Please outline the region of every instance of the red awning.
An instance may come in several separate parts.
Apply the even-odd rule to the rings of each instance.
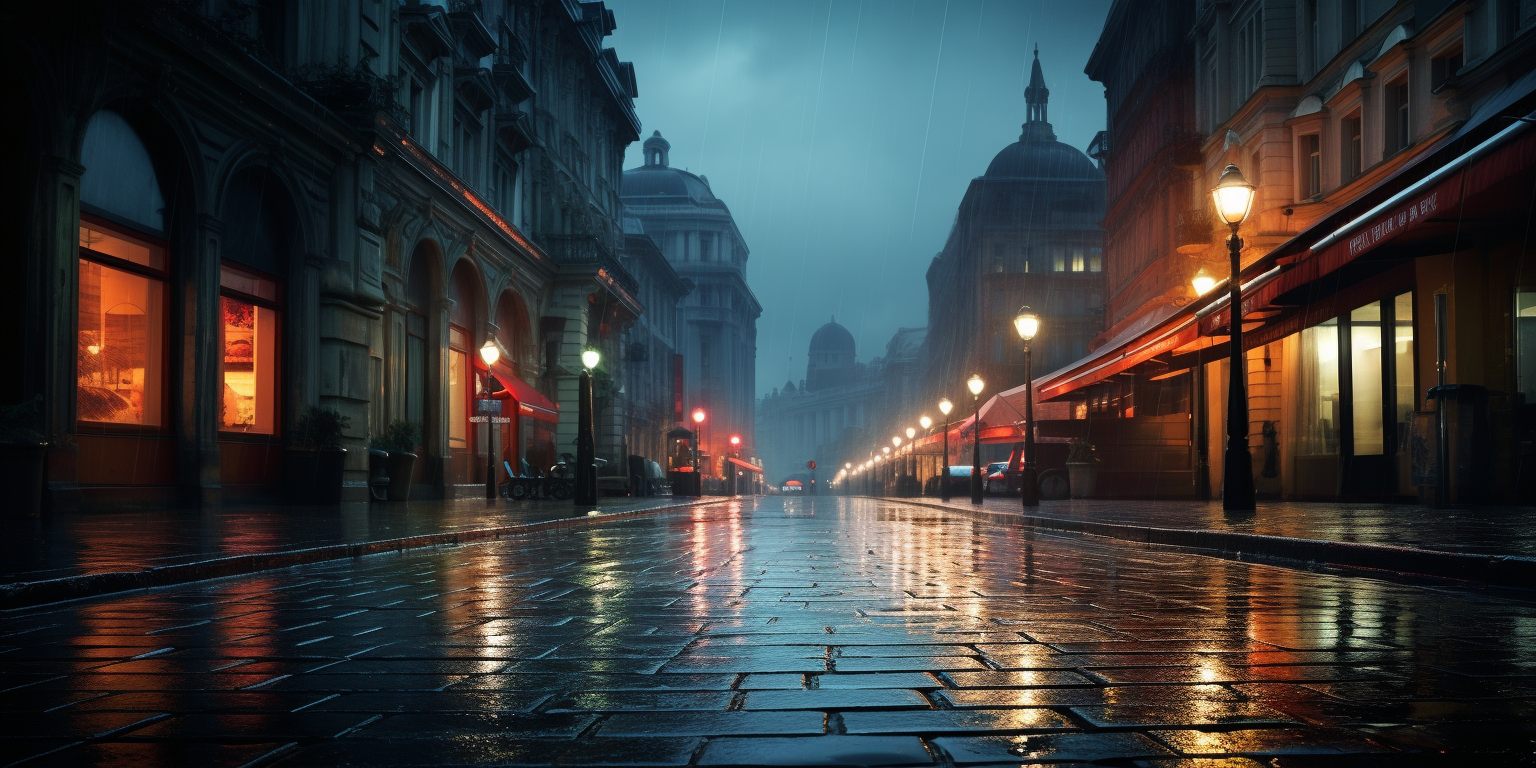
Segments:
[[[1280,245],[1245,269],[1242,317],[1270,308],[1285,310],[1275,302],[1393,241],[1427,239],[1464,232],[1464,216],[1470,200],[1480,217],[1519,215],[1510,205],[1529,203],[1527,199],[1500,202],[1499,190],[1536,168],[1536,130],[1517,122],[1473,147],[1447,139],[1382,183],[1306,231]],[[1226,290],[1222,290],[1182,308],[1164,307],[1121,333],[1084,359],[1035,381],[1038,404],[1090,385],[1205,337],[1226,335],[1231,324]]]
[[[550,401],[532,386],[516,376],[509,364],[502,359],[492,366],[492,374],[504,389],[492,393],[491,398],[517,402],[517,414],[549,422],[559,422],[559,406]],[[479,367],[484,370],[483,362]]]
[[[727,457],[729,462],[737,466],[752,472],[761,473],[763,472],[763,468],[733,457]]]

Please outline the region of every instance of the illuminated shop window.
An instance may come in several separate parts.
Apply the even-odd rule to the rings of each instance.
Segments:
[[[155,427],[164,424],[165,282],[165,251],[162,247],[88,220],[79,227],[79,273],[77,356],[77,415],[80,421]]]
[[[1083,247],[1075,247],[1072,252],[1072,258],[1071,263],[1073,272],[1081,272],[1085,271],[1085,256]]]
[[[263,435],[276,435],[277,413],[277,389],[280,339],[279,286],[275,281],[226,265],[221,269],[221,306],[222,392],[220,408],[220,427],[221,431]]]
[[[448,401],[449,399],[449,443],[451,448],[466,449],[468,438],[468,400],[469,396],[468,333],[460,328],[451,326],[450,333]]]

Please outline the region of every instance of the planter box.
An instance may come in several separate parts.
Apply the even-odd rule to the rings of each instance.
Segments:
[[[31,444],[0,444],[0,486],[10,501],[4,506],[9,515],[35,515],[41,513],[44,482],[44,459],[46,451],[46,443]]]
[[[1071,497],[1075,499],[1093,498],[1096,492],[1096,484],[1099,466],[1095,462],[1067,462]]]
[[[284,450],[283,481],[289,502],[300,504],[329,505],[339,504],[341,500],[344,463],[346,455],[346,449],[327,451],[288,448]]]
[[[391,452],[386,463],[389,478],[388,497],[389,502],[404,502],[409,500],[413,472],[418,457],[415,453],[399,452]]]

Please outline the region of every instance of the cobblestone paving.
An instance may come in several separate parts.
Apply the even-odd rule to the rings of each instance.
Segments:
[[[536,522],[572,515],[571,501],[486,502],[483,498],[394,504],[349,503],[333,507],[233,504],[209,511],[171,509],[47,514],[35,517],[0,516],[0,583],[36,580],[102,572],[136,570],[210,558],[278,550],[390,539],[415,535]],[[668,497],[628,498],[602,498],[600,509],[607,512],[663,506],[693,500]]]
[[[1198,502],[1187,500],[1061,500],[1044,502],[1032,513],[1040,516],[1159,527],[1200,529],[1494,555],[1536,557],[1536,507],[1474,507],[1441,509],[1407,504],[1259,501],[1255,514],[1227,514],[1218,502]],[[1020,514],[1021,502],[1015,497],[987,497],[984,503],[986,510]],[[968,497],[953,498],[951,504],[969,507]],[[938,498],[927,498],[923,501],[938,504]]]
[[[1418,756],[1445,765],[1524,764],[1536,749],[1536,603],[1529,594],[1415,587],[1191,556],[1095,539],[1034,534],[892,502],[827,498],[729,502],[684,513],[472,546],[324,564],[4,615],[0,636],[0,765],[338,765],[976,765],[1094,760],[1126,765],[1399,765]]]

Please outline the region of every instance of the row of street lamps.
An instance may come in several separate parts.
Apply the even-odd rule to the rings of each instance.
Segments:
[[[1229,376],[1227,422],[1227,441],[1224,460],[1223,507],[1230,511],[1253,511],[1256,506],[1251,454],[1248,442],[1248,408],[1242,344],[1242,301],[1240,280],[1242,240],[1237,231],[1250,212],[1256,191],[1235,165],[1228,164],[1211,194],[1220,217],[1232,230],[1227,242],[1230,262],[1229,294]],[[1036,454],[1030,343],[1041,328],[1040,317],[1025,305],[1017,313],[1013,323],[1024,347],[1025,408],[1024,463],[1021,476],[1021,501],[1025,508],[1039,506],[1039,484]],[[973,399],[973,462],[970,487],[972,504],[983,503],[979,408],[985,381],[974,373],[966,382]],[[868,475],[873,490],[873,473],[895,448],[900,451],[902,436],[892,436],[892,447],[884,447],[861,465],[845,463],[838,479],[848,483],[854,475]],[[945,397],[937,404],[943,416],[943,461],[939,485],[942,500],[949,501],[949,417],[954,404]],[[1215,280],[1202,271],[1193,278],[1193,287],[1200,296],[1215,288]],[[905,431],[910,456],[917,430],[909,426]],[[925,414],[919,420],[925,433],[934,422]]]

